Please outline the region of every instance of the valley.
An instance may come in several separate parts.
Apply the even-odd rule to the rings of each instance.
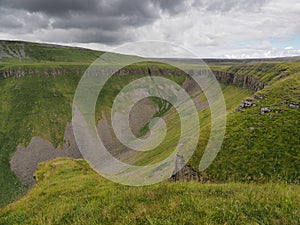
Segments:
[[[157,116],[165,119],[168,129],[166,138],[160,146],[150,152],[136,153],[120,144],[114,135],[110,122],[110,112],[113,101],[122,88],[134,80],[146,76],[156,75],[170,79],[184,88],[192,98],[198,110],[201,130],[197,148],[188,165],[203,176],[206,180],[205,184],[194,182],[167,182],[147,187],[130,187],[114,184],[98,175],[82,158],[75,141],[71,125],[73,100],[76,88],[84,72],[103,52],[77,48],[22,42],[0,41],[0,208],[0,224],[97,224],[102,223],[167,224],[195,222],[199,224],[209,221],[213,224],[242,221],[246,224],[300,224],[300,186],[300,61],[298,57],[267,60],[207,60],[206,62],[220,83],[226,104],[227,116],[226,134],[220,152],[211,166],[204,171],[199,171],[199,163],[208,141],[211,130],[211,113],[204,94],[186,74],[170,65],[158,63],[153,59],[148,62],[131,65],[116,73],[104,87],[97,102],[95,120],[98,124],[101,137],[112,154],[121,161],[135,165],[145,165],[152,164],[165,158],[175,149],[180,132],[180,122],[173,107],[161,99],[151,98],[140,102],[132,112],[131,121],[133,133],[137,136],[147,135],[149,120]],[[185,59],[181,63],[187,68],[193,68],[198,61]]]

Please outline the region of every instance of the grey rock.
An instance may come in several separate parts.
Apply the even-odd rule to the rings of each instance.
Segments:
[[[263,95],[255,95],[254,98],[260,100],[264,99],[265,96]]]
[[[257,105],[253,102],[254,100],[254,98],[249,98],[246,100],[241,101],[244,103],[240,104],[240,105],[238,109],[238,111],[243,111],[243,109],[251,108],[252,107],[256,107]]]
[[[264,107],[260,109],[260,113],[263,115],[264,114],[270,113],[272,110],[268,107]]]
[[[299,103],[293,102],[292,101],[289,105],[290,108],[294,109],[298,109],[299,107]]]
[[[172,174],[171,178],[168,180],[172,182],[181,181],[194,181],[204,183],[209,182],[209,180],[203,176],[198,172],[188,165],[185,165],[185,161],[183,157],[183,156],[177,154],[175,164],[175,169]]]

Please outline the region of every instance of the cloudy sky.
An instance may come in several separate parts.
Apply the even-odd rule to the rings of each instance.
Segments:
[[[57,43],[67,45],[72,45],[103,50],[112,50],[117,47],[131,42],[152,40],[170,42],[183,47],[191,51],[199,57],[237,58],[274,57],[300,55],[300,0],[294,0],[50,0],[0,0],[0,39],[7,39]],[[173,55],[180,57],[180,53]]]

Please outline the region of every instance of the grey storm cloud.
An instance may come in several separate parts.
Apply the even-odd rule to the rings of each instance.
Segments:
[[[52,15],[65,14],[73,11],[78,12],[84,12],[101,13],[113,15],[119,14],[123,14],[128,15],[137,11],[148,14],[148,8],[149,4],[153,4],[170,13],[178,13],[185,6],[184,1],[180,0],[83,0],[54,0],[50,1],[46,0],[0,0],[0,4],[14,8],[27,10],[30,12],[41,12]]]
[[[68,38],[64,34],[61,41],[68,42],[75,39],[77,42],[87,43],[92,41],[96,43],[111,44],[120,43],[126,41],[132,40],[134,35],[125,35],[127,28],[137,28],[141,26],[151,24],[155,21],[160,18],[160,11],[165,12],[171,15],[178,13],[185,9],[185,4],[180,0],[88,0],[54,0],[50,1],[46,0],[0,0],[0,9],[6,13],[1,13],[0,18],[1,31],[9,30],[16,28],[15,33],[21,32],[25,33],[34,31],[34,29],[60,29],[69,30],[70,35],[74,38]],[[49,34],[49,40],[58,38]],[[45,18],[48,22],[45,25]],[[36,18],[38,14],[41,18]],[[32,21],[33,18],[38,20]],[[14,19],[16,22],[12,22]]]
[[[63,14],[69,11],[90,11],[90,9],[95,9],[99,1],[95,0],[84,0],[86,1],[78,0],[55,0],[51,1],[39,0],[1,0],[0,3],[1,5],[17,9],[20,9],[25,10],[31,12],[41,12],[52,15]]]
[[[162,10],[166,11],[171,14],[175,14],[185,10],[186,8],[185,3],[184,5],[184,0],[153,0],[154,3],[158,5]]]
[[[262,6],[266,4],[269,0],[218,0],[195,0],[194,2],[194,6],[196,7],[200,7],[204,9],[209,11],[220,12],[229,12],[235,10],[258,11],[260,10]]]

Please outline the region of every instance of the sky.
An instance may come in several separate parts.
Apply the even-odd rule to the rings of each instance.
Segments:
[[[300,0],[294,0],[50,0],[0,0],[0,40],[21,40],[52,43],[90,48],[100,50],[113,51],[120,46],[133,42],[154,41],[167,42],[191,51],[196,57],[207,58],[248,58],[293,56],[300,55]],[[155,51],[151,57],[185,57],[180,51],[168,52],[162,48],[161,52]]]

